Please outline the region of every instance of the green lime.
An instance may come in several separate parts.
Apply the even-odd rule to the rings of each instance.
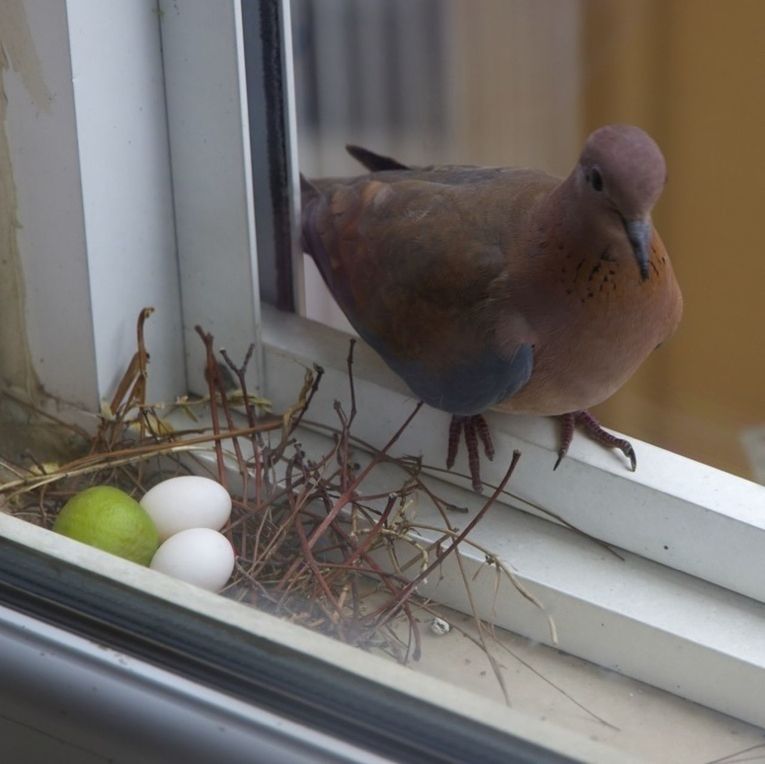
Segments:
[[[149,564],[159,544],[158,532],[151,518],[138,502],[119,489],[108,486],[96,486],[87,489],[70,498],[61,510],[53,526],[53,531],[143,565]]]

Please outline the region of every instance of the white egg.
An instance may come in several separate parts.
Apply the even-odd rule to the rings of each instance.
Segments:
[[[232,505],[231,498],[226,489],[214,480],[198,476],[180,476],[163,481],[149,490],[139,502],[153,520],[162,541],[183,530],[194,528],[209,528],[215,530],[221,529],[230,517]]]
[[[207,590],[217,592],[225,586],[233,571],[235,558],[233,549],[226,537],[214,530],[207,528],[194,528],[181,531],[164,541],[157,550],[149,567]]]

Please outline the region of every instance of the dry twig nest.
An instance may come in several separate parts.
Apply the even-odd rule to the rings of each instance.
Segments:
[[[381,650],[404,662],[419,657],[422,639],[418,611],[427,626],[438,613],[417,595],[418,586],[462,546],[509,480],[520,455],[516,452],[504,478],[477,514],[458,531],[451,522],[454,508],[422,481],[418,460],[394,458],[388,454],[421,406],[417,405],[380,451],[366,446],[371,455],[363,467],[356,463],[357,441],[351,432],[358,409],[353,381],[353,341],[348,354],[349,407],[334,403],[338,421],[330,448],[323,455],[306,454],[301,445],[299,428],[320,384],[323,371],[318,367],[306,372],[294,404],[279,416],[269,411],[268,402],[254,396],[247,390],[246,373],[253,347],[239,366],[223,351],[216,355],[213,336],[196,327],[205,346],[208,395],[195,401],[184,397],[170,406],[149,404],[145,398],[149,357],[144,342],[144,325],[153,309],[143,309],[137,322],[137,349],[110,403],[102,408],[86,454],[62,464],[25,466],[2,464],[16,476],[0,486],[0,494],[12,514],[49,529],[67,498],[93,484],[110,484],[139,497],[160,480],[191,472],[211,475],[232,492],[233,513],[223,530],[236,551],[235,573],[223,594],[361,647]],[[432,502],[444,520],[434,543],[424,543],[406,509],[416,499]],[[364,480],[384,461],[400,468],[401,483],[385,495],[367,495]],[[482,550],[498,578],[506,577],[531,601],[541,606],[489,550]],[[171,411],[187,411],[192,426],[182,431],[169,422]],[[209,409],[211,426],[202,426],[194,410]],[[484,647],[483,628],[477,629]]]

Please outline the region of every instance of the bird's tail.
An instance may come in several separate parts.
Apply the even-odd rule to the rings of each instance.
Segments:
[[[413,169],[405,165],[390,157],[378,154],[360,146],[350,144],[346,146],[347,152],[370,172],[375,172],[389,170],[407,170]]]

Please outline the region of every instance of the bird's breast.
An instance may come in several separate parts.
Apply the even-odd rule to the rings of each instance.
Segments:
[[[651,275],[644,282],[629,251],[619,250],[613,242],[576,255],[560,250],[545,263],[543,275],[536,278],[537,287],[528,298],[525,311],[535,332],[534,372],[528,384],[516,395],[500,404],[499,408],[517,413],[553,415],[589,408],[608,398],[626,382],[654,349],[673,333],[680,319],[682,300],[669,258],[659,237],[655,233],[649,265]],[[553,240],[548,246],[557,247]]]

